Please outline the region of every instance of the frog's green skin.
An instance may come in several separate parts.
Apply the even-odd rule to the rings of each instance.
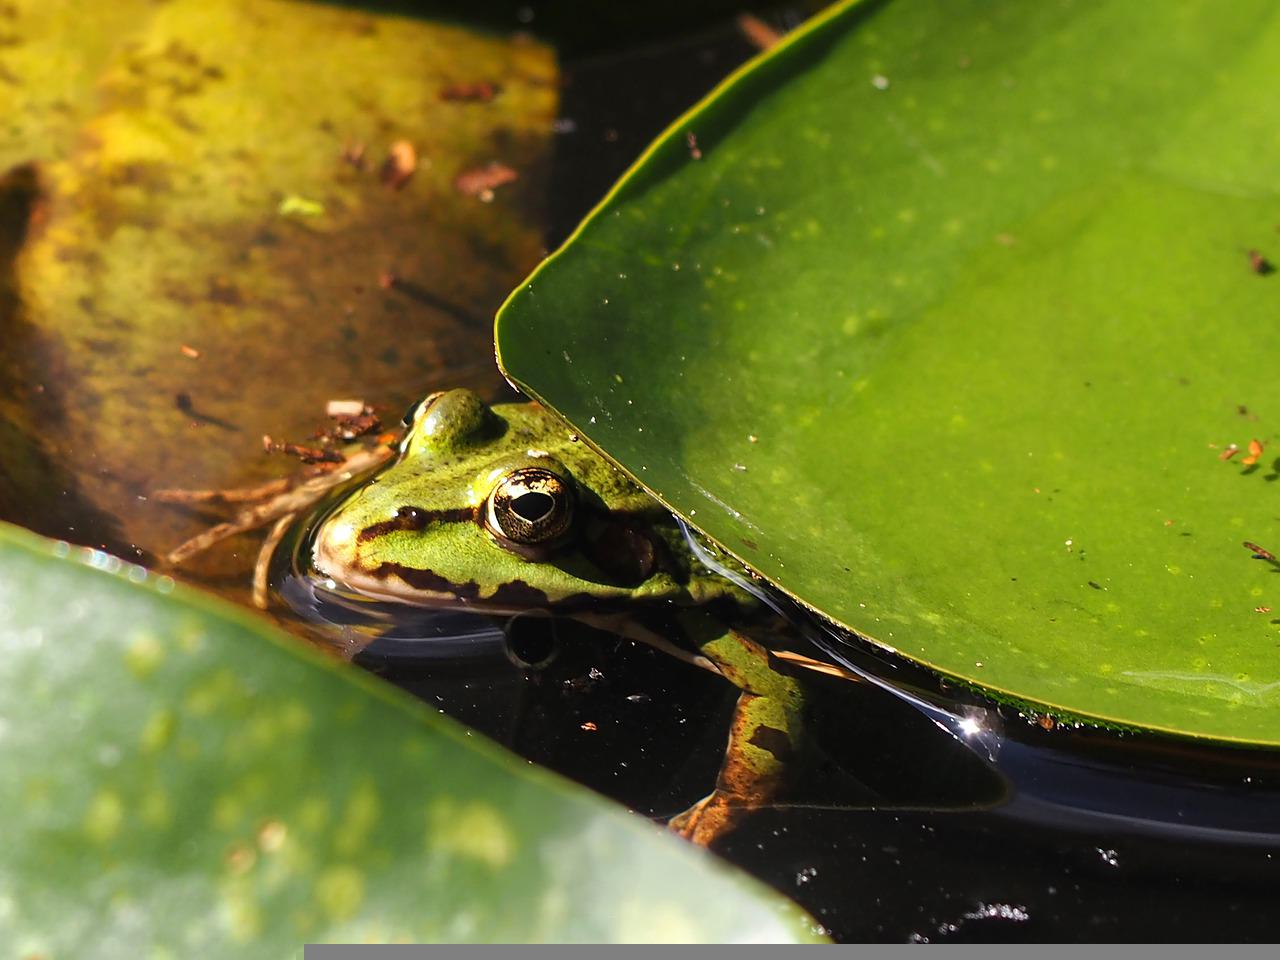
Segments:
[[[742,690],[725,761],[715,792],[673,821],[674,828],[703,844],[731,827],[742,810],[766,802],[777,790],[787,755],[796,751],[801,709],[800,686],[763,647],[710,613],[734,612],[755,602],[742,589],[697,563],[669,513],[540,406],[530,403],[488,406],[470,390],[454,390],[430,396],[416,408],[397,461],[353,493],[325,519],[313,538],[316,569],[350,590],[387,600],[416,605],[462,605],[480,611],[556,610],[667,649],[719,672]],[[541,484],[522,512],[544,526],[529,536],[521,518],[512,519],[510,495],[529,490],[525,481]],[[662,632],[644,625],[641,611],[666,613]],[[516,540],[504,535],[515,522]]]

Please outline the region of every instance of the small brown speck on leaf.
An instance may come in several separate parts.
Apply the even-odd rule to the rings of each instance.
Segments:
[[[1231,459],[1240,450],[1237,444],[1232,443],[1227,446],[1218,456],[1219,459],[1225,461]]]
[[[1259,613],[1271,613],[1272,608],[1268,606],[1259,606],[1254,608],[1254,612]]]
[[[686,143],[688,147],[691,158],[695,160],[701,160],[703,155],[701,149],[699,148],[696,135],[691,131],[686,132]]]
[[[1248,259],[1251,271],[1260,276],[1265,276],[1275,272],[1275,266],[1255,248],[1248,251]]]
[[[1258,462],[1263,452],[1263,445],[1258,439],[1252,439],[1248,446],[1249,454],[1239,462],[1246,466],[1252,466]]]
[[[1269,561],[1277,561],[1274,554],[1255,543],[1250,541],[1244,541],[1243,545],[1246,549],[1250,550],[1256,559],[1261,559]]]
[[[200,356],[200,351],[186,344],[182,344],[180,347],[180,352],[185,356],[191,359],[198,359]]]

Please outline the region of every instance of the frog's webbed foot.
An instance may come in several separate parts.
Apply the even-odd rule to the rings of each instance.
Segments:
[[[676,834],[693,843],[706,847],[717,838],[733,829],[742,815],[740,810],[714,792],[668,821],[667,827]]]
[[[693,842],[705,846],[736,828],[751,811],[774,802],[783,784],[786,770],[799,750],[801,704],[797,688],[794,698],[788,691],[785,702],[773,702],[770,697],[743,692],[736,706],[727,748],[715,789],[711,793],[668,821],[668,828]]]
[[[323,469],[307,471],[292,478],[282,478],[249,488],[222,490],[156,490],[151,499],[167,503],[214,506],[233,506],[239,508],[233,518],[206,529],[169,552],[164,559],[169,565],[177,565],[234,535],[274,524],[259,552],[254,568],[252,600],[255,606],[265,609],[267,605],[267,577],[271,556],[297,515],[317,502],[333,488],[379,466],[394,455],[394,448],[385,444],[361,449],[337,463],[325,465]]]

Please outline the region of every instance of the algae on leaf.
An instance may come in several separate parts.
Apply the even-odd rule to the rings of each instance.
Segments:
[[[539,257],[547,163],[557,102],[557,66],[553,50],[527,37],[305,0],[114,0],[110,3],[18,0],[0,5],[0,173],[17,167],[38,184],[12,205],[0,180],[0,238],[22,233],[20,245],[0,242],[0,325],[10,346],[0,364],[0,412],[11,471],[0,472],[2,515],[72,539],[159,555],[200,529],[200,520],[144,499],[158,487],[241,487],[281,472],[262,457],[262,435],[306,437],[333,397],[368,397],[395,409],[446,381],[493,390],[489,318],[493,305]],[[454,188],[460,173],[499,160],[519,175],[487,204]],[[498,88],[486,101],[450,98],[449,89],[468,81]],[[243,566],[226,554],[201,559],[210,572],[237,573]],[[92,530],[74,515],[103,517]]]
[[[1097,720],[1249,743],[1280,744],[1280,580],[1242,544],[1279,545],[1280,385],[1268,372],[1280,356],[1280,280],[1257,265],[1280,254],[1280,100],[1267,96],[1280,55],[1280,10],[1266,2],[1099,0],[1093,3],[942,0],[874,3],[843,3],[738,74],[669,128],[568,242],[514,293],[498,317],[499,360],[512,380],[554,408],[666,502],[779,586],[846,627],[923,664],[1010,698]],[[1265,449],[1252,466],[1221,455],[1255,438]]]

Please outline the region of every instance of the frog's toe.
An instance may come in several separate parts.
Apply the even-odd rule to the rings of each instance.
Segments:
[[[667,822],[668,829],[687,840],[701,846],[708,846],[717,839],[733,830],[750,811],[750,806],[720,790],[716,790]]]

